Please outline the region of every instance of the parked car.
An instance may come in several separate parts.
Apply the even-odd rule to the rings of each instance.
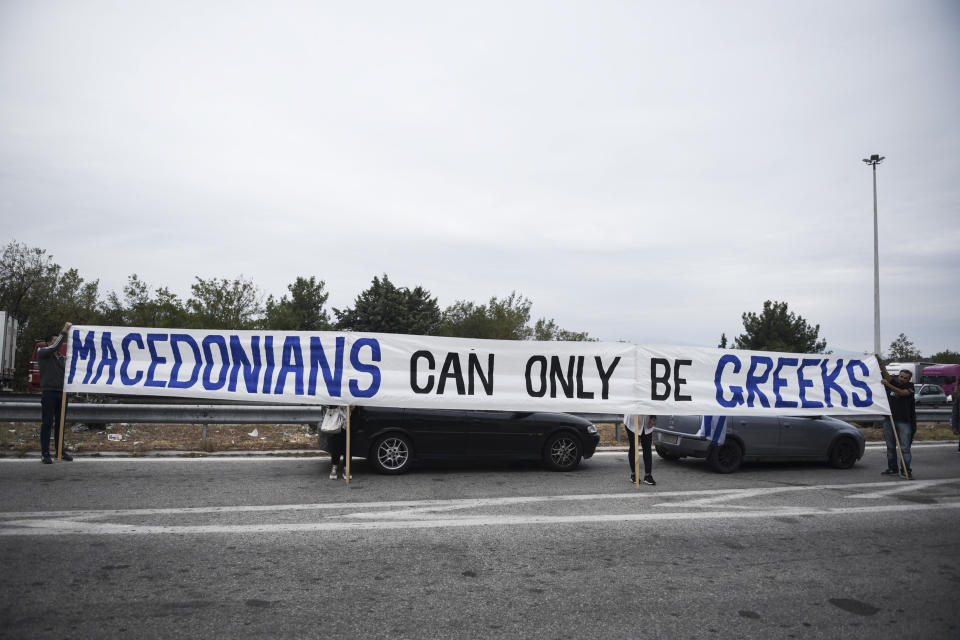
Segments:
[[[377,472],[385,474],[399,474],[407,472],[416,461],[431,460],[481,459],[496,460],[541,460],[550,470],[569,471],[576,468],[581,460],[593,456],[599,441],[599,434],[595,426],[587,420],[567,414],[535,412],[402,409],[398,408],[359,407],[353,410],[351,417],[351,455],[357,457],[365,457]]]
[[[915,385],[915,397],[917,405],[943,405],[948,402],[947,397],[942,387],[936,384],[928,384]]]
[[[849,423],[827,416],[805,417],[781,416],[732,416],[727,418],[727,433],[724,445],[715,446],[706,438],[696,435],[700,426],[701,416],[659,416],[653,433],[653,442],[660,458],[675,460],[685,457],[704,458],[715,471],[726,474],[736,471],[744,461],[801,460],[826,461],[836,468],[850,468],[864,455],[865,439],[859,430]]]

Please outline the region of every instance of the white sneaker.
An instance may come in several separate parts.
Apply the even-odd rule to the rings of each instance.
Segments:
[[[336,465],[332,465],[329,478],[332,480],[334,480],[338,479],[338,469]]]

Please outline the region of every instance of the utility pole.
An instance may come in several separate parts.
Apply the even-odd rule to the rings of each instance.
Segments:
[[[881,355],[880,336],[879,286],[879,266],[878,233],[877,194],[877,176],[876,169],[878,164],[886,158],[877,154],[874,154],[862,161],[871,166],[873,170],[873,202],[874,206],[873,223],[874,249],[874,350],[877,355]]]

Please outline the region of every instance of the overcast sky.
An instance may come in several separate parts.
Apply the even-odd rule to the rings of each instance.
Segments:
[[[265,294],[281,295],[298,275],[325,280],[331,306],[344,308],[382,272],[398,286],[425,286],[443,308],[461,299],[480,303],[516,290],[533,301],[532,314],[603,340],[707,346],[742,332],[741,313],[760,310],[765,299],[780,300],[815,325],[834,351],[873,351],[873,209],[871,169],[860,160],[876,152],[887,157],[878,169],[882,346],[904,331],[926,355],[960,345],[960,3],[955,0],[759,2],[508,2],[70,1],[0,0],[0,211],[4,238],[47,249],[57,262],[101,283],[102,291],[121,290],[130,273],[187,297],[194,276],[252,279]]]

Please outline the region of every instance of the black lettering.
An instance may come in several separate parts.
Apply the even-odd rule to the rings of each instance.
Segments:
[[[485,376],[478,357],[475,353],[470,353],[468,357],[468,375],[469,395],[474,395],[475,388],[474,381],[474,373],[479,378],[484,391],[487,396],[493,395],[494,353],[488,355],[487,373]]]
[[[464,383],[458,354],[454,352],[449,352],[446,358],[441,372],[436,394],[443,394],[445,389],[446,380],[451,378],[455,380],[458,395],[465,395],[465,390]]]
[[[527,392],[529,396],[538,398],[544,396],[546,392],[546,376],[547,362],[545,356],[532,356],[527,362],[525,370],[525,379]],[[534,390],[532,384],[532,379],[531,375],[534,364],[539,364],[540,370],[539,378],[540,386],[539,390]]]
[[[615,369],[618,365],[621,358],[620,356],[615,357],[608,370],[604,370],[602,363],[601,357],[595,355],[595,360],[602,385],[601,395],[602,399],[608,399],[609,393],[609,381],[612,376]]]
[[[411,357],[410,364],[410,384],[411,388],[415,393],[422,394],[427,394],[432,391],[434,384],[434,376],[430,374],[427,378],[427,385],[423,387],[419,386],[417,378],[417,362],[420,358],[426,360],[429,370],[433,371],[435,368],[435,360],[431,352],[424,350],[416,351]]]
[[[576,374],[577,384],[577,399],[591,399],[594,397],[594,393],[584,391],[583,373],[585,357],[580,355],[577,359],[577,370]]]
[[[686,379],[679,376],[681,366],[692,366],[692,360],[674,360],[674,401],[692,401],[692,396],[680,394],[681,386],[686,384]]]
[[[671,387],[669,380],[670,376],[670,364],[668,360],[663,358],[651,358],[651,400],[665,400],[670,397]],[[662,366],[664,370],[662,375],[657,374],[658,366]],[[657,390],[660,385],[666,388],[662,393]]]
[[[564,373],[559,356],[551,356],[550,386],[550,398],[557,398],[557,384],[558,382],[565,397],[569,398],[573,398],[574,372],[574,358],[570,356],[567,367],[566,376],[564,378]]]

